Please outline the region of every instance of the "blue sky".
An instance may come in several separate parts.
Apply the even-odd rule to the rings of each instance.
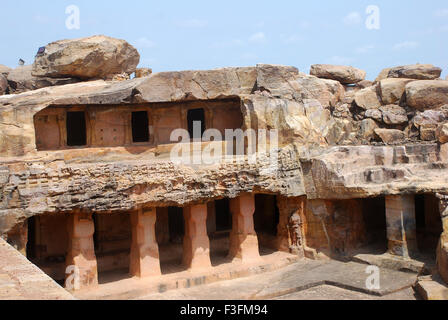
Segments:
[[[444,69],[443,78],[448,74],[448,0],[419,1],[415,0],[403,0],[385,1],[379,0],[309,1],[287,0],[268,1],[237,0],[217,1],[191,0],[187,1],[109,0],[38,0],[1,1],[0,22],[2,49],[0,53],[0,63],[14,68],[21,57],[28,64],[32,63],[34,55],[39,47],[56,40],[102,34],[124,39],[136,46],[141,55],[140,67],[151,67],[155,72],[194,69],[210,69],[229,66],[247,66],[263,63],[292,65],[307,73],[310,65],[315,63],[348,64],[368,71],[367,79],[374,79],[383,67],[417,63],[431,63]],[[80,30],[69,30],[64,26],[68,16],[65,12],[66,7],[73,4],[80,8]],[[375,4],[380,10],[380,30],[370,30],[366,28],[366,7]]]

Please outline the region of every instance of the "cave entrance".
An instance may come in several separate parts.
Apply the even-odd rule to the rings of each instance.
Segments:
[[[386,201],[384,197],[362,199],[362,216],[364,221],[365,231],[365,245],[363,249],[369,253],[384,254],[388,249],[387,229],[386,216]]]
[[[157,213],[156,231],[159,248],[160,264],[162,274],[168,274],[180,272],[186,270],[182,263],[183,255],[183,240],[185,232],[185,222],[183,212],[183,208],[179,207],[168,207],[166,208],[158,208]]]
[[[272,195],[257,194],[255,197],[255,202],[254,225],[256,233],[258,237],[260,255],[265,255],[270,254],[277,250],[277,230],[279,222],[279,210],[277,204],[277,197]]]
[[[420,194],[415,196],[416,231],[418,249],[421,254],[432,259],[436,259],[436,249],[441,235],[443,231],[443,228],[439,210],[438,201],[437,197],[433,194]]]
[[[67,144],[69,146],[75,147],[78,146],[84,146],[87,144],[87,140],[86,119],[85,112],[67,112],[66,122]]]
[[[232,259],[228,258],[230,243],[230,234],[232,230],[232,215],[230,209],[230,199],[222,199],[208,203],[208,214],[207,225],[210,242],[210,257],[212,266],[217,266],[226,263],[230,263]]]
[[[58,283],[63,286],[65,281],[66,259],[68,243],[67,218],[65,214],[51,214],[46,215],[34,216],[28,219],[28,240],[26,250],[27,258],[44,272]]]
[[[93,218],[95,226],[94,240],[95,254],[97,259],[98,269],[98,280],[100,284],[107,283],[129,278],[129,264],[132,235],[131,218],[130,213],[124,212],[123,213],[105,214],[93,214]]]

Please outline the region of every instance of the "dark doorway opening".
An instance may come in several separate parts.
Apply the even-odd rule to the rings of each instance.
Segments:
[[[367,246],[365,248],[368,252],[366,253],[375,253],[382,254],[386,252],[388,248],[387,232],[386,211],[386,202],[384,197],[380,197],[376,198],[370,198],[362,200],[362,208],[364,224],[366,229],[366,237],[365,241]]]
[[[95,226],[95,232],[93,236],[95,252],[98,266],[98,279],[100,284],[107,283],[129,278],[129,259],[132,239],[131,218],[129,213],[123,212],[124,213],[104,214],[94,214],[92,216]]]
[[[66,126],[67,136],[67,146],[84,146],[87,144],[86,121],[85,112],[67,112]]]
[[[277,204],[277,197],[272,195],[257,194],[255,197],[255,202],[254,225],[258,238],[261,255],[269,254],[277,250],[277,229],[279,222],[279,210]]]
[[[204,109],[190,109],[192,110],[188,110],[187,118],[188,124],[188,129],[190,136],[191,139],[195,138],[194,135],[194,123],[197,122],[201,122],[201,138],[206,130],[205,117],[205,113]]]
[[[182,263],[183,257],[183,246],[185,223],[183,212],[183,208],[179,207],[168,207],[168,220],[169,240],[165,243],[159,243],[159,253],[161,270],[162,274],[168,274],[185,271],[185,268]]]
[[[145,110],[140,112],[133,112],[132,115],[132,129],[133,141],[134,143],[138,143],[149,142],[150,138],[149,129],[149,121],[148,114]]]
[[[221,199],[223,200],[218,200],[215,202],[216,218],[216,231],[218,232],[227,231],[231,231],[232,227],[232,216],[230,212],[230,203],[229,199]]]
[[[231,258],[228,256],[230,247],[230,234],[232,230],[232,215],[230,211],[230,199],[222,199],[220,200],[216,200],[213,207],[215,218],[215,231],[209,235],[210,241],[210,254],[211,262],[213,266],[218,266],[222,264],[229,263],[231,262]]]
[[[28,259],[28,260],[33,261],[36,257],[36,217],[34,216],[30,218],[29,218],[27,222],[28,224],[28,238],[26,250],[26,255]]]
[[[415,196],[416,231],[417,235],[417,243],[419,252],[425,256],[435,259],[437,246],[441,235],[443,231],[443,227],[438,205],[438,200],[434,194],[421,194]]]

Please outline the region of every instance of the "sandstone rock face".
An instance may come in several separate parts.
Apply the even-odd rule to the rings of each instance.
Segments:
[[[439,141],[439,142],[443,144],[448,142],[448,123],[443,123],[445,124],[442,124],[438,127],[437,132],[436,134]]]
[[[423,125],[439,125],[439,124],[444,122],[444,121],[448,120],[448,109],[443,106],[438,110],[426,110],[423,112],[417,112],[417,113],[413,120],[413,124],[418,128]]]
[[[338,81],[343,84],[354,84],[364,80],[366,76],[366,72],[362,70],[349,66],[342,66],[330,65],[318,64],[313,66],[312,64],[310,74],[319,78],[329,79]]]
[[[439,78],[441,74],[442,70],[439,68],[429,64],[417,64],[415,65],[411,65],[395,67],[389,70],[388,78],[405,78],[423,80],[433,80]]]
[[[424,80],[420,81],[415,81],[410,83],[406,85],[406,101],[407,105],[417,110],[436,109],[444,105],[448,104],[448,81],[440,80]]]
[[[382,70],[375,80],[376,83],[380,82],[380,81],[385,79],[388,78],[389,73],[392,68],[386,68]]]
[[[0,74],[6,75],[7,76],[8,74],[12,69],[6,66],[0,64]]]
[[[406,137],[404,132],[399,130],[391,129],[381,129],[379,128],[374,130],[376,135],[386,144],[396,144],[403,143]]]
[[[149,77],[152,73],[152,69],[148,68],[137,68],[135,71],[135,76],[136,78]]]
[[[405,109],[399,106],[395,105],[387,105],[379,108],[382,113],[383,122],[390,125],[403,124],[408,122],[408,120],[407,113]]]
[[[364,89],[368,87],[370,87],[374,85],[374,82],[368,80],[364,80],[362,81],[361,81],[357,83],[356,82],[356,87],[361,88],[359,89]]]
[[[64,85],[79,82],[79,79],[67,78],[45,78],[35,77],[31,75],[32,66],[22,66],[24,67],[19,67],[9,72],[7,79],[10,93],[14,93],[16,94],[39,89],[47,87]]]
[[[125,73],[129,75],[135,71],[140,59],[140,55],[135,48],[125,41],[104,36],[95,36],[87,38],[57,41],[47,45],[44,54],[37,56],[34,63],[32,72],[33,76],[57,78],[70,77],[85,79],[102,79],[111,78],[115,75]]]
[[[4,75],[0,74],[0,95],[2,95],[6,93],[8,87],[8,83],[6,77]]]
[[[382,122],[383,118],[383,113],[378,109],[370,109],[365,112],[365,116],[366,118],[370,118],[376,120],[380,122]]]
[[[323,107],[328,108],[332,106],[336,106],[337,102],[344,96],[345,91],[343,86],[337,81],[325,79],[321,79],[313,76],[308,76],[307,75],[300,77],[297,81],[297,87],[298,87],[296,91],[298,96],[307,99],[316,99],[321,103]]]
[[[379,128],[378,127],[377,123],[374,120],[370,119],[364,119],[361,123],[361,131],[360,133],[362,138],[367,140],[369,141],[373,139],[375,135],[375,129]]]
[[[379,87],[381,98],[383,104],[398,104],[402,99],[405,92],[405,88],[408,83],[414,81],[410,79],[396,79],[390,78],[386,79],[380,81]]]
[[[375,87],[368,87],[370,88],[363,89],[356,93],[355,96],[355,103],[361,108],[365,110],[372,109],[378,109],[381,105],[381,103],[377,93],[377,88]]]
[[[438,144],[425,144],[423,145],[376,146],[343,146],[331,147],[321,154],[314,157],[311,168],[304,176],[305,184],[312,183],[312,187],[307,188],[307,199],[350,199],[363,198],[381,194],[395,195],[403,193],[403,189],[407,189],[412,193],[424,193],[428,191],[444,190],[448,181],[445,168],[441,167],[433,170],[427,170],[428,163],[437,162],[441,154]]]

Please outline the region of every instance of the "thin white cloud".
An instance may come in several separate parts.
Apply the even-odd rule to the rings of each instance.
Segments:
[[[352,12],[345,16],[343,20],[343,21],[345,25],[349,25],[349,26],[353,25],[357,25],[361,23],[362,23],[362,18],[360,13],[358,12]]]
[[[207,26],[209,21],[197,19],[186,19],[188,20],[183,20],[179,21],[176,23],[179,27],[186,28],[203,28]]]
[[[414,49],[418,47],[419,45],[419,43],[415,41],[406,41],[404,42],[398,43],[393,46],[393,49],[396,50],[410,49]]]
[[[137,47],[144,48],[152,48],[156,46],[156,44],[152,41],[145,37],[142,37],[138,39],[137,38],[136,43],[135,41]]]
[[[249,41],[249,42],[254,43],[264,43],[268,40],[263,32],[258,32],[250,36]]]
[[[364,54],[369,52],[373,50],[376,47],[373,45],[364,45],[366,46],[362,46],[355,49],[355,52],[358,54]]]
[[[444,9],[439,9],[433,13],[437,17],[448,17],[448,8],[442,8]]]

